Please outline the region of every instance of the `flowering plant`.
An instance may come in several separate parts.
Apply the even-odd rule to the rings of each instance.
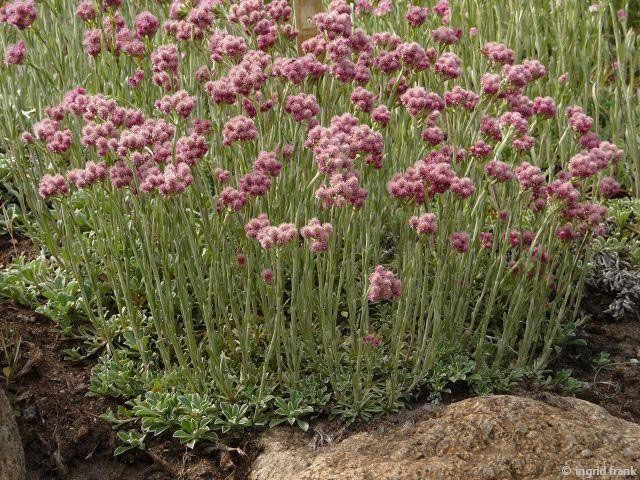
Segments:
[[[105,391],[106,371],[144,372],[141,392],[155,385],[162,390],[200,395],[243,412],[241,426],[257,425],[275,394],[295,398],[294,420],[312,410],[312,401],[291,393],[307,389],[309,397],[351,417],[395,409],[428,378],[433,366],[460,352],[472,359],[476,369],[543,368],[558,338],[576,317],[592,238],[603,235],[604,201],[621,190],[614,176],[625,154],[611,141],[599,137],[598,122],[573,101],[570,89],[542,61],[525,57],[473,27],[469,28],[445,0],[427,8],[400,3],[334,0],[314,20],[319,33],[296,47],[291,5],[285,0],[205,0],[153,5],[141,12],[118,0],[82,0],[75,12],[88,78],[82,85],[63,89],[64,78],[42,72],[40,88],[48,82],[60,96],[22,133],[12,121],[18,171],[27,201],[38,217],[38,237],[81,284],[86,315],[108,351],[97,373],[96,392]],[[4,6],[0,20],[24,32],[39,28],[32,0],[14,0]],[[24,43],[7,46],[6,63],[16,70],[30,54]],[[194,426],[194,432],[215,430],[213,422]],[[192,431],[182,434],[191,446],[198,439]],[[106,281],[109,294],[97,294]],[[214,405],[210,415],[223,415]]]

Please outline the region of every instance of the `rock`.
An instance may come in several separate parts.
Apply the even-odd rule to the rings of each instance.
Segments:
[[[0,389],[0,480],[24,480],[26,476],[24,453],[17,425],[14,418],[14,414],[4,392],[4,390]]]
[[[249,478],[253,480],[362,480],[487,479],[557,479],[580,473],[575,468],[597,468],[604,465],[640,471],[640,426],[611,416],[602,408],[585,401],[548,395],[544,401],[505,395],[472,398],[449,405],[434,413],[425,413],[408,428],[401,422],[389,422],[382,428],[371,427],[369,431],[348,436],[342,442],[313,450],[309,445],[309,437],[298,430],[286,427],[269,430],[263,437],[264,450],[254,463]]]

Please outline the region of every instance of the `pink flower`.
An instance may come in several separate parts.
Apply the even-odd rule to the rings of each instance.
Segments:
[[[482,93],[486,95],[493,95],[497,93],[500,89],[501,79],[500,75],[496,74],[488,73],[484,73],[481,78],[481,83]]]
[[[564,242],[568,242],[573,240],[577,237],[577,233],[575,232],[572,223],[566,223],[556,229],[556,235],[560,240]]]
[[[524,135],[520,137],[513,140],[512,144],[515,150],[520,151],[528,151],[532,149],[535,144],[535,138],[529,135]]]
[[[210,80],[211,76],[211,72],[210,72],[208,67],[204,65],[203,65],[196,70],[195,75],[196,80],[201,83],[204,83]]]
[[[391,113],[388,108],[384,105],[378,105],[371,113],[371,117],[372,121],[379,124],[384,127],[388,124],[391,118]]]
[[[230,180],[231,176],[231,172],[225,170],[218,167],[217,166],[214,170],[214,176],[217,182],[224,184],[228,182]]]
[[[368,297],[371,302],[377,302],[385,300],[391,300],[401,295],[401,290],[402,286],[400,281],[393,272],[379,265],[375,268],[374,272],[369,275],[369,284]]]
[[[544,183],[544,179],[540,167],[534,166],[527,162],[522,162],[519,166],[515,168],[514,172],[517,179],[522,190],[538,190]]]
[[[140,37],[150,37],[154,35],[158,29],[160,25],[158,19],[151,13],[147,11],[142,11],[136,18],[134,24],[135,24],[136,34]]]
[[[232,105],[236,102],[237,94],[236,88],[230,78],[226,77],[221,78],[213,81],[207,81],[204,86],[204,88],[207,93],[213,100],[217,104],[227,104]]]
[[[469,151],[473,156],[482,158],[487,156],[492,153],[493,148],[482,140],[480,140],[470,147]]]
[[[557,108],[554,100],[550,97],[535,97],[533,104],[533,108],[536,114],[546,117],[550,118],[555,116],[557,112]]]
[[[367,0],[356,0],[355,4],[356,8],[356,13],[359,14],[364,14],[372,12],[373,8],[372,4]]]
[[[37,12],[35,6],[35,2],[32,0],[14,0],[14,2],[5,4],[4,7],[5,22],[20,30],[24,30],[33,24],[37,17]]]
[[[422,139],[430,145],[433,146],[437,145],[443,142],[446,138],[445,133],[438,127],[428,127],[423,130],[421,135]]]
[[[387,52],[389,51],[382,51],[375,60],[374,63],[375,67],[381,71],[388,74],[393,73],[401,69],[401,65],[399,55],[397,51]]]
[[[604,198],[612,198],[616,196],[620,191],[620,185],[613,177],[607,176],[602,179],[599,186],[600,191]]]
[[[628,12],[623,9],[619,9],[617,12],[617,15],[618,19],[622,20],[626,20],[628,17]]]
[[[500,128],[500,120],[495,118],[484,115],[481,117],[480,126],[480,130],[485,136],[490,138],[496,141],[500,141],[502,138],[502,134]]]
[[[175,157],[176,163],[184,163],[191,167],[204,157],[208,151],[208,146],[205,138],[199,134],[193,133],[192,134],[178,138],[175,145]]]
[[[422,71],[428,69],[432,61],[435,60],[437,54],[433,48],[426,50],[416,42],[410,43],[402,43],[397,46],[395,51],[392,55],[396,61],[397,57],[408,67],[417,71]],[[393,69],[386,69],[390,71]]]
[[[238,211],[242,209],[246,205],[247,201],[247,194],[243,192],[230,187],[226,187],[220,194],[218,201],[218,206],[225,206],[229,208],[234,211]]]
[[[500,43],[494,42],[488,42],[482,49],[482,54],[488,58],[492,61],[499,64],[513,64],[515,60],[515,55],[514,51],[510,49],[505,45]]]
[[[458,86],[456,86],[450,91],[445,92],[444,97],[444,101],[447,106],[460,106],[465,109],[473,111],[479,102],[480,98],[478,95],[471,91],[466,90]]]
[[[170,164],[166,166],[162,174],[162,182],[158,187],[159,193],[163,196],[168,196],[174,194],[181,194],[186,188],[192,184],[193,180],[189,165],[182,163],[178,163],[176,164]]]
[[[447,0],[441,0],[434,6],[433,11],[435,15],[441,18],[442,23],[448,24],[450,20],[451,11]]]
[[[152,51],[150,56],[152,64],[152,69],[154,73],[163,72],[168,72],[177,73],[178,70],[179,54],[177,47],[172,44],[159,46],[156,50]]]
[[[456,177],[451,183],[450,190],[460,197],[460,198],[465,199],[469,197],[475,193],[475,186],[471,178],[465,177],[460,178]]]
[[[315,253],[323,252],[328,249],[328,242],[333,230],[331,223],[326,223],[322,224],[317,218],[312,218],[307,225],[300,230],[301,235],[303,238],[312,240],[311,251]]]
[[[599,147],[601,142],[598,136],[595,132],[588,132],[580,137],[579,141],[581,147],[590,150]]]
[[[489,232],[480,232],[479,236],[481,245],[484,249],[492,249],[493,247],[493,234]]]
[[[414,87],[409,89],[401,95],[400,100],[403,105],[407,108],[408,113],[412,116],[417,116],[425,112],[426,113],[437,110],[442,110],[445,106],[443,101],[437,93],[432,92],[428,92],[422,87]]]
[[[292,9],[287,1],[288,0],[276,0],[271,2],[267,5],[267,9],[270,17],[275,21],[280,22],[285,22],[289,20],[292,13]]]
[[[255,140],[258,136],[258,132],[252,119],[241,115],[229,119],[225,124],[223,130],[223,145],[228,146],[238,141],[242,142]]]
[[[174,111],[183,118],[188,118],[195,107],[196,98],[188,95],[188,94],[185,90],[181,90],[172,95],[167,95],[155,102],[155,107],[166,115]]]
[[[461,61],[458,56],[451,52],[444,52],[437,60],[434,65],[434,71],[444,79],[452,79],[460,77],[461,73]]]
[[[325,12],[315,15],[314,19],[316,26],[320,32],[325,32],[330,41],[331,40],[340,36],[348,37],[351,35],[352,25],[350,14],[345,12],[343,13],[336,11],[330,11],[325,13]]]
[[[555,199],[566,202],[570,206],[575,205],[578,201],[580,197],[580,192],[568,181],[561,179],[557,179],[547,186],[547,191],[550,200]]]
[[[377,7],[374,10],[374,15],[378,16],[382,16],[386,15],[392,11],[393,5],[392,1],[390,0],[380,0]]]
[[[208,120],[196,118],[192,121],[192,126],[189,131],[190,135],[194,133],[200,135],[206,136],[212,133],[212,122]]]
[[[96,17],[97,13],[93,0],[82,0],[78,5],[76,11],[76,15],[80,18],[86,22],[92,20]]]
[[[490,176],[501,182],[508,181],[514,178],[514,174],[509,165],[501,161],[497,160],[492,160],[487,163],[485,168],[485,172]]]
[[[261,271],[261,277],[265,284],[271,284],[274,278],[274,271],[268,268],[266,268]]]
[[[588,132],[593,125],[593,119],[584,113],[580,107],[568,107],[566,111],[570,128],[580,134],[584,134]]]
[[[39,193],[42,198],[45,199],[52,196],[61,195],[65,195],[68,191],[68,187],[67,183],[65,179],[62,175],[57,174],[55,175],[44,175],[41,180],[39,184]]]
[[[462,31],[453,29],[445,26],[440,27],[431,31],[431,35],[434,40],[444,45],[452,45],[458,43],[462,35]]]
[[[353,91],[350,98],[351,102],[357,106],[361,110],[368,113],[371,112],[373,105],[374,98],[374,94],[363,88],[358,86]]]
[[[102,35],[102,31],[99,29],[92,29],[85,31],[82,44],[83,43],[85,52],[89,55],[94,57],[101,53],[102,47],[101,39]]]
[[[140,69],[137,69],[128,79],[128,84],[131,88],[135,88],[136,87],[141,83],[144,78],[144,71]]]
[[[383,341],[382,339],[374,335],[366,335],[362,337],[362,339],[363,343],[372,347],[376,348],[382,345]]]
[[[68,129],[61,131],[56,131],[47,141],[47,147],[51,152],[56,153],[63,153],[67,151],[71,146],[72,142],[72,132]]]
[[[406,20],[412,27],[417,28],[425,22],[428,17],[429,13],[429,9],[425,7],[421,7],[413,5],[410,5],[405,16]]]
[[[357,208],[361,208],[368,195],[368,191],[359,186],[359,177],[353,172],[344,172],[331,175],[329,185],[322,184],[315,192],[315,196],[321,201],[323,208],[340,207],[350,204]]]
[[[508,126],[513,126],[518,133],[525,134],[528,132],[528,123],[527,119],[523,117],[520,113],[516,112],[506,112],[501,115],[499,122],[501,127]]]
[[[419,216],[415,216],[410,218],[409,222],[409,226],[419,234],[422,235],[431,235],[435,233],[437,229],[437,220],[435,214],[431,213],[426,213]]]
[[[284,223],[277,226],[266,226],[260,229],[257,233],[256,237],[263,249],[269,249],[277,245],[284,245],[292,241],[296,238],[298,233],[295,225],[288,223]]]
[[[128,186],[132,183],[133,179],[133,173],[130,168],[126,165],[124,161],[119,161],[109,168],[109,178],[113,186],[117,188],[120,188]]]
[[[268,175],[260,171],[255,171],[246,174],[240,178],[238,182],[240,190],[251,196],[261,196],[267,193],[271,186],[271,182]]]
[[[5,52],[5,65],[23,65],[26,54],[26,47],[25,42],[21,41],[20,42],[13,44],[8,45]]]
[[[598,170],[598,166],[589,152],[583,151],[573,156],[569,161],[569,171],[573,177],[579,177],[586,178],[595,175]]]
[[[287,97],[285,104],[285,111],[291,115],[292,115],[295,121],[300,122],[307,120],[310,120],[320,113],[320,108],[315,96],[311,94],[300,93],[300,94]]]
[[[468,250],[469,246],[469,242],[470,238],[468,233],[464,232],[454,232],[450,237],[450,245],[453,250],[460,253],[464,253]]]

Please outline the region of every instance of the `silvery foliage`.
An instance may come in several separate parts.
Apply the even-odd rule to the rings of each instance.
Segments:
[[[627,314],[634,314],[640,318],[640,270],[634,270],[630,264],[621,259],[617,253],[612,251],[604,250],[596,254],[593,259],[594,267],[593,272],[589,281],[590,285],[597,288],[603,288],[615,294],[615,298],[604,312],[617,319],[621,319]]]

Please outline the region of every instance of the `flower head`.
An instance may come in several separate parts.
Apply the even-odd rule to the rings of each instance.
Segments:
[[[391,300],[401,295],[402,287],[401,282],[392,271],[389,270],[380,265],[375,268],[374,272],[369,275],[369,284],[368,297],[371,302],[377,302],[385,300]]]

